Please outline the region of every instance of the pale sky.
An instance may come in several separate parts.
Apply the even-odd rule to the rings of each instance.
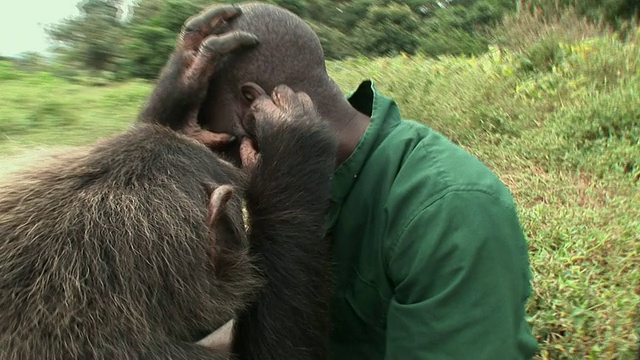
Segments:
[[[64,18],[74,16],[78,14],[76,5],[80,0],[0,0],[0,55],[10,56],[14,56],[26,51],[31,51],[44,52],[49,45],[47,37],[44,29],[44,25],[57,22]]]

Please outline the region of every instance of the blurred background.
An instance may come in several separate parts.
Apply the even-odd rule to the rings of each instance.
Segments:
[[[640,0],[365,0],[343,1],[321,0],[271,0],[306,19],[322,40],[330,72],[346,94],[365,79],[373,79],[382,91],[396,100],[404,117],[421,121],[441,132],[488,164],[513,191],[529,242],[534,290],[527,308],[541,351],[537,359],[634,359],[639,337],[640,311],[640,31],[638,25]],[[130,126],[153,84],[174,45],[183,21],[213,3],[206,0],[85,0],[4,0],[0,5],[0,176],[38,163],[40,155],[87,143]]]

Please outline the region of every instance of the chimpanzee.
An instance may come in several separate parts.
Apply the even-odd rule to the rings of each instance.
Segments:
[[[329,266],[327,242],[322,232],[329,199],[329,186],[337,146],[332,133],[315,111],[309,97],[281,85],[269,96],[255,84],[246,86],[247,101],[252,102],[252,114],[243,122],[252,138],[240,139],[242,164],[240,169],[216,155],[210,148],[234,140],[225,135],[202,131],[193,121],[217,61],[227,53],[255,46],[259,41],[249,33],[220,34],[220,23],[241,14],[239,9],[228,4],[208,9],[185,23],[179,42],[137,122],[128,130],[69,153],[41,160],[41,166],[17,173],[0,187],[0,359],[327,359]],[[234,317],[235,321],[233,351],[229,353],[203,345],[198,340]],[[248,225],[243,224],[243,201],[248,213]]]

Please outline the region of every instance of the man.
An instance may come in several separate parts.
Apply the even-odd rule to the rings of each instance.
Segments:
[[[199,121],[208,130],[242,136],[244,130],[239,125],[250,110],[250,89],[255,83],[269,93],[278,84],[286,84],[295,91],[306,92],[313,100],[319,112],[332,126],[340,144],[332,188],[333,207],[328,219],[327,230],[331,238],[336,287],[331,304],[331,318],[334,329],[331,338],[332,359],[530,359],[536,351],[536,343],[525,320],[525,303],[530,293],[530,273],[526,243],[510,192],[486,166],[430,128],[414,121],[403,120],[394,101],[380,93],[371,81],[364,81],[347,99],[327,74],[319,39],[302,20],[281,8],[264,4],[243,4],[243,15],[228,23],[229,30],[242,30],[257,35],[261,43],[251,50],[229,56],[211,81],[209,92],[199,115]]]

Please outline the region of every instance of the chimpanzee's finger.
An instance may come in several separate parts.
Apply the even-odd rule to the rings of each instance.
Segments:
[[[231,185],[222,185],[215,188],[210,195],[208,207],[209,213],[208,225],[212,228],[216,223],[233,194],[234,190]]]
[[[214,29],[220,24],[224,22],[232,19],[242,14],[242,10],[239,6],[231,4],[224,4],[222,5],[215,5],[205,9],[195,16],[188,19],[184,25],[184,30],[191,32],[199,32],[205,35],[211,34]]]
[[[204,130],[202,130],[199,136],[198,136],[203,144],[209,148],[214,149],[222,148],[226,146],[237,139],[233,135],[229,134],[221,133],[216,133]]]
[[[208,56],[211,60],[215,60],[215,58],[219,58],[241,48],[245,48],[257,45],[259,41],[258,37],[250,33],[241,31],[237,31],[218,36],[209,36],[203,43],[199,51],[204,55]]]
[[[265,116],[272,116],[276,115],[282,112],[281,111],[271,98],[267,96],[263,95],[257,98],[252,102],[251,107],[251,111],[256,118],[259,119]]]
[[[214,33],[217,28],[226,21],[238,16],[243,12],[238,5],[225,4],[223,5],[216,5],[204,10],[197,15],[189,18],[185,23],[180,34],[179,43],[179,48],[184,51],[189,50],[197,50],[203,39],[209,35]]]
[[[272,98],[274,103],[285,112],[290,112],[297,109],[301,107],[298,97],[294,91],[289,87],[285,85],[279,85],[274,88],[272,94]]]
[[[223,148],[227,146],[236,139],[234,135],[223,133],[217,133],[209,131],[199,128],[188,127],[183,130],[186,135],[192,138],[201,143],[207,147],[214,150]]]
[[[301,106],[300,110],[304,113],[315,111],[315,107],[313,102],[309,95],[307,93],[303,92],[297,92],[296,94],[298,98],[298,100]]]
[[[254,166],[258,159],[259,154],[252,141],[248,138],[243,138],[241,142],[239,151],[241,160],[242,168],[245,169],[250,169]]]
[[[218,36],[209,36],[202,44],[198,53],[184,77],[189,81],[196,81],[199,79],[209,79],[213,74],[216,69],[217,63],[223,56],[241,48],[256,45],[258,40],[256,36],[245,32],[236,32]]]

